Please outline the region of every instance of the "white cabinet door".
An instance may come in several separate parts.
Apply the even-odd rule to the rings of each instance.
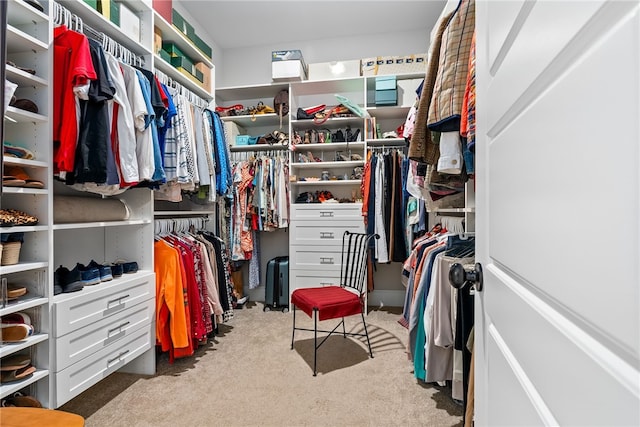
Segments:
[[[638,2],[572,1],[561,2],[480,0],[477,6],[477,255],[484,268],[484,290],[476,294],[476,389],[476,425],[574,425],[640,425],[639,243],[640,193],[640,19]]]

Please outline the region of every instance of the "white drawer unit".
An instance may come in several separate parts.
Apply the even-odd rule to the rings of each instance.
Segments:
[[[323,246],[302,245],[290,247],[290,265],[295,265],[295,269],[311,269],[334,270],[340,271],[342,259],[342,250],[341,246]]]
[[[362,220],[330,220],[328,221],[292,221],[290,236],[290,245],[329,245],[333,246],[342,244],[343,235],[345,231],[355,232],[364,232],[364,225]]]
[[[299,220],[348,219],[358,220],[362,221],[362,204],[354,203],[349,203],[345,204],[291,204],[291,220]]]
[[[339,286],[340,282],[340,270],[290,270],[290,283],[294,286],[291,286],[292,289],[305,288],[324,286]]]
[[[141,327],[150,325],[154,321],[155,305],[155,299],[149,299],[144,302],[128,308],[108,317],[78,329],[54,340],[55,346],[54,352],[55,357],[53,370],[57,372],[62,370],[81,360],[95,352],[110,345],[115,342],[128,336]]]
[[[126,337],[115,342],[61,371],[55,375],[55,389],[56,407],[60,406],[136,358],[151,348],[155,338],[154,332],[151,328],[143,326]]]
[[[155,297],[155,286],[154,273],[140,271],[129,276],[125,275],[115,281],[92,286],[87,286],[81,291],[77,293],[62,294],[54,300],[54,335],[58,337],[122,311],[130,307]]]

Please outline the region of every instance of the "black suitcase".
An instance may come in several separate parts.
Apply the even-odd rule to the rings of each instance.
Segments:
[[[267,264],[264,311],[269,311],[272,309],[282,309],[283,312],[287,312],[289,308],[289,256],[281,256],[269,260]]]

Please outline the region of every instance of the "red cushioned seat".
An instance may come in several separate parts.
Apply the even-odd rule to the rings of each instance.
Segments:
[[[331,286],[304,288],[297,289],[291,293],[291,302],[293,310],[293,325],[291,349],[294,348],[295,330],[314,331],[314,362],[313,375],[317,376],[317,350],[338,327],[342,325],[342,336],[359,336],[366,337],[370,355],[373,357],[364,315],[364,285],[366,274],[366,264],[369,240],[380,237],[376,235],[369,235],[345,231],[343,236],[342,247],[340,286]],[[345,332],[344,317],[361,314],[365,333]],[[314,319],[314,329],[309,329],[296,327],[296,307],[300,309]],[[331,330],[318,330],[318,321],[341,318],[341,322]],[[329,333],[318,343],[318,332]]]
[[[353,292],[341,287],[335,286],[327,286],[325,287],[304,288],[295,290],[292,294],[291,301],[295,306],[303,311],[311,317],[314,310],[318,310],[318,318],[320,321],[330,319],[360,314],[362,310],[363,301]]]

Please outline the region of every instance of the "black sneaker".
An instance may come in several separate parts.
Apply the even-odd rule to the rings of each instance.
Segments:
[[[99,284],[100,282],[100,273],[98,268],[86,267],[78,262],[74,269],[79,271],[83,285],[87,286]]]
[[[54,295],[57,295],[63,292],[62,285],[61,287],[60,269],[64,267],[61,267],[55,271],[54,274]]]
[[[135,273],[138,271],[138,266],[137,262],[130,262],[119,260],[115,263],[122,266],[123,272],[124,274],[128,274]]]
[[[121,277],[123,274],[123,268],[122,264],[120,264],[114,263],[109,266],[111,270],[112,274],[112,277],[115,278]]]
[[[79,291],[83,289],[84,285],[83,285],[80,272],[77,267],[70,271],[65,267],[61,266],[55,271],[58,273],[59,283],[62,288],[62,293],[67,293]]]
[[[88,265],[87,267],[94,268],[98,269],[99,273],[100,281],[103,282],[109,281],[113,279],[112,271],[110,266],[98,264],[96,261],[92,260]]]

